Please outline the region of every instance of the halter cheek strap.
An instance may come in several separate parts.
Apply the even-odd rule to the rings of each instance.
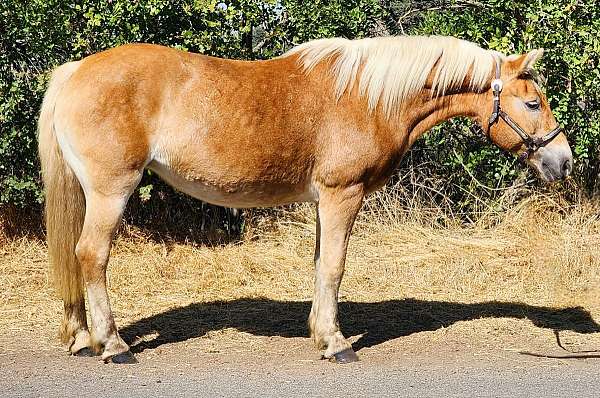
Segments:
[[[489,119],[487,132],[489,138],[491,126],[499,121],[500,118],[504,120],[520,137],[527,149],[519,157],[520,160],[526,160],[540,148],[548,144],[564,130],[559,126],[540,137],[528,134],[520,125],[511,118],[501,109],[500,102],[500,94],[503,88],[503,83],[500,77],[500,59],[495,59],[495,79],[491,82],[491,86],[493,93],[493,108],[492,113]]]

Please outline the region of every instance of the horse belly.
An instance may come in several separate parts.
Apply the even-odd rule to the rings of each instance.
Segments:
[[[197,199],[213,204],[228,207],[239,208],[262,207],[269,207],[298,202],[310,202],[315,201],[315,196],[308,182],[297,183],[254,180],[241,177],[233,179],[229,176],[225,176],[221,179],[216,176],[214,172],[206,171],[202,173],[191,173],[176,169],[161,161],[153,160],[147,167],[176,189]]]

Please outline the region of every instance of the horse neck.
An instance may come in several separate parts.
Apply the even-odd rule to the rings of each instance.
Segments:
[[[424,93],[411,101],[408,101],[402,108],[400,114],[400,123],[404,128],[398,129],[408,135],[408,142],[409,146],[424,133],[436,125],[442,122],[458,116],[466,116],[477,122],[481,123],[482,109],[487,109],[485,94],[466,91],[442,96],[437,98],[431,98],[431,92],[425,91]],[[491,110],[491,102],[489,106]]]

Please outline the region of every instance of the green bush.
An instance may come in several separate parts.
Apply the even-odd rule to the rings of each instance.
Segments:
[[[92,0],[73,1],[51,0],[7,0],[0,4],[0,178],[0,204],[37,209],[42,200],[36,151],[36,120],[49,72],[56,65],[128,42],[153,42],[217,56],[248,59],[270,58],[301,42],[320,37],[342,36],[352,38],[385,33],[447,34],[471,40],[483,46],[506,52],[520,52],[543,46],[547,51],[540,68],[547,77],[547,92],[558,119],[565,125],[576,156],[577,181],[590,193],[596,188],[600,161],[597,148],[600,140],[599,95],[600,11],[593,0],[489,1],[381,1],[375,0],[323,1],[238,0],[234,1],[196,0]],[[469,131],[467,122],[457,120],[436,128],[418,143],[402,167],[413,167],[416,174],[433,176],[447,182],[442,196],[451,198],[458,211],[474,209],[474,198],[494,199],[500,188],[514,184],[520,169],[512,157],[500,156],[500,151]],[[185,200],[151,177],[146,176],[135,208],[139,210],[163,208],[155,202]],[[205,207],[196,204],[197,211],[205,211]]]

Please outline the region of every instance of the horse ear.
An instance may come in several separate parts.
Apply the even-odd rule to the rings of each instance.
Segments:
[[[517,55],[512,55],[507,58],[507,62],[511,70],[515,73],[519,73],[525,70],[532,69],[538,60],[542,57],[544,51],[541,47],[540,49],[535,49],[525,54]]]
[[[535,65],[541,58],[543,55],[544,51],[543,47],[539,49],[535,49],[531,51],[527,54],[524,62],[522,66],[522,69],[532,69]]]

